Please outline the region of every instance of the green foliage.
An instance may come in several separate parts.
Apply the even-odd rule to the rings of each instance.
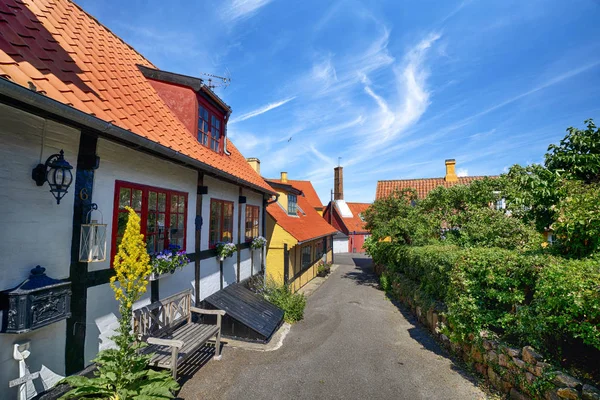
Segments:
[[[559,145],[551,144],[545,157],[545,165],[551,171],[557,171],[564,175],[570,179],[580,180],[587,184],[592,183],[600,183],[600,128],[596,127],[592,119],[585,120],[587,127],[584,131],[573,127],[567,129],[567,135],[561,140]]]
[[[300,293],[292,293],[287,285],[278,285],[273,282],[268,282],[265,287],[263,294],[266,300],[267,300],[284,311],[284,320],[289,323],[293,323],[303,319],[304,311],[306,304],[306,299],[304,295]]]
[[[544,267],[540,272],[530,312],[536,317],[531,318],[531,340],[541,344],[562,342],[567,338],[577,339],[590,346],[600,349],[600,260],[596,259],[572,260],[566,260],[557,258]]]
[[[558,217],[551,227],[559,241],[560,245],[566,254],[573,255],[577,257],[583,257],[595,252],[600,251],[600,184],[584,184],[574,181],[565,183],[564,191],[564,195],[559,202],[556,208]]]
[[[477,334],[481,331],[492,331],[502,335],[506,338],[519,341],[512,329],[516,327],[517,311],[521,307],[528,304],[535,288],[536,279],[539,269],[544,265],[545,257],[524,255],[518,252],[495,248],[474,248],[462,251],[456,263],[449,274],[451,282],[446,300],[448,308],[448,319],[453,327],[453,334],[456,339],[464,340],[469,334]]]
[[[390,291],[391,289],[392,288],[390,279],[386,273],[384,273],[380,275],[379,280],[380,288],[386,293]]]
[[[543,238],[533,227],[516,218],[510,216],[501,211],[487,207],[471,209],[456,215],[454,219],[458,228],[450,230],[446,233],[449,242],[454,243],[462,247],[496,247],[506,249],[517,249],[540,248]]]

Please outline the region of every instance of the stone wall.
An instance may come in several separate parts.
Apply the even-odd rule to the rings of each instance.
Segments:
[[[446,319],[443,314],[443,305],[427,309],[423,309],[416,298],[412,298],[403,293],[399,285],[393,283],[390,295],[401,301],[411,309],[421,323],[425,325],[439,342],[452,353],[461,358],[469,365],[493,387],[502,392],[508,394],[510,398],[519,400],[536,399],[556,400],[569,399],[600,400],[600,391],[595,387],[585,384],[574,378],[560,371],[552,365],[545,362],[542,356],[529,346],[521,348],[514,348],[495,340],[487,339],[483,333],[480,341],[472,337],[463,343],[453,343],[442,332],[442,326],[448,326]],[[384,268],[375,265],[374,270],[379,276]]]

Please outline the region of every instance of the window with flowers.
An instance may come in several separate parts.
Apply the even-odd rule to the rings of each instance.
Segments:
[[[168,249],[172,245],[185,250],[187,201],[187,193],[122,181],[116,181],[115,188],[115,203],[113,219],[112,246],[112,259],[115,255],[124,233],[128,217],[126,206],[132,207],[140,217],[141,232],[144,236],[148,253],[153,254]]]

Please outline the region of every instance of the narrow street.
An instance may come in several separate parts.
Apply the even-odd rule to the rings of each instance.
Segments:
[[[279,351],[260,352],[224,347],[222,362],[210,361],[196,371],[194,376],[184,382],[180,397],[186,399],[464,399],[480,399],[486,397],[448,357],[424,329],[416,324],[411,314],[393,304],[378,287],[370,266],[370,258],[353,254],[336,255],[336,263],[340,267],[308,298],[304,321],[294,324]]]

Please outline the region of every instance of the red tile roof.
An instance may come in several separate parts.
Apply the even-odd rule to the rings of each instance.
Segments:
[[[349,232],[366,232],[365,224],[360,217],[360,214],[364,213],[365,211],[371,204],[367,203],[354,203],[346,202],[351,211],[354,217],[347,217],[345,218],[340,215],[342,220]]]
[[[299,211],[297,216],[289,216],[286,211],[277,203],[270,204],[267,208],[267,212],[283,229],[289,233],[300,242],[302,242],[321,237],[334,234],[338,231],[323,219],[313,207],[305,196],[297,196],[298,204],[304,213]],[[300,190],[300,188],[288,181],[294,188]]]
[[[315,208],[323,208],[323,205],[311,182],[310,181],[296,180],[287,180],[287,184],[291,185],[302,192],[309,203]],[[281,179],[266,179],[269,181],[277,182],[281,183]]]
[[[68,0],[0,0],[0,78],[5,78],[25,87],[35,87],[39,93],[177,151],[272,193],[272,188],[255,172],[228,139],[227,146],[231,156],[217,154],[199,143],[196,138],[171,111],[138,68],[137,64],[151,68],[157,68],[135,50],[75,4]]]
[[[476,180],[481,180],[487,177],[485,176],[470,176],[468,177],[458,177],[458,181],[453,182],[444,180],[446,178],[428,178],[418,179],[396,180],[390,180],[378,181],[376,191],[376,199],[387,197],[393,192],[397,190],[412,188],[417,191],[418,198],[425,198],[430,191],[439,186],[451,187],[457,185],[467,185]]]

